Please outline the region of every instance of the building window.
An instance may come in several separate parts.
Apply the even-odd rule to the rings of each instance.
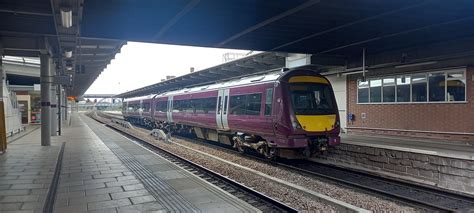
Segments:
[[[358,84],[358,103],[368,103],[369,101],[369,82],[367,81],[359,81]]]
[[[409,76],[399,76],[398,78],[397,76],[396,86],[397,90],[396,91],[396,96],[397,102],[410,102],[410,87],[411,77]]]
[[[427,100],[427,85],[426,74],[415,74],[417,75],[412,75],[412,102],[426,102]]]
[[[415,103],[432,102],[436,103],[443,102],[461,102],[466,101],[466,79],[465,68],[460,68],[443,71],[439,71],[426,73],[420,73],[409,75],[404,75],[392,77],[374,78],[369,79],[366,81],[358,81],[358,88],[357,99],[358,103]]]
[[[446,101],[445,94],[445,85],[446,81],[445,76],[445,72],[442,72],[438,73],[430,73],[428,74],[429,82],[429,101],[432,102]]]
[[[464,73],[464,71],[454,71],[452,72],[447,72],[447,79],[446,83],[447,87],[447,100],[448,102],[457,101],[465,101],[466,91],[466,79]]]
[[[382,88],[382,80],[380,79],[373,79],[375,80],[370,80],[370,92],[369,90],[370,98],[370,102],[372,103],[376,103],[381,102],[381,98],[382,94],[381,90]]]
[[[383,102],[395,102],[395,78],[384,78],[383,81]]]

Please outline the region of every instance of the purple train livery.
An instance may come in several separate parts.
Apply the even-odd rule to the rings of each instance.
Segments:
[[[338,111],[332,87],[329,81],[316,71],[302,67],[303,68],[285,69],[232,79],[216,83],[177,90],[149,96],[128,99],[124,100],[123,115],[127,121],[153,128],[160,128],[167,132],[182,134],[191,134],[196,137],[229,145],[240,151],[252,149],[269,158],[279,157],[292,159],[297,158],[307,158],[324,152],[328,147],[338,145],[340,141],[340,127]]]

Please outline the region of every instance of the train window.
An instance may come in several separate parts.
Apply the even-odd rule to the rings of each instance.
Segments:
[[[396,96],[397,102],[410,102],[410,83],[411,79],[410,76],[398,76],[396,80],[396,88],[397,86],[396,92]]]
[[[265,105],[265,110],[264,114],[267,115],[271,115],[272,109],[273,92],[273,88],[270,88],[266,90]]]
[[[447,101],[451,102],[452,101],[465,101],[466,87],[466,80],[464,75],[464,71],[456,71],[452,72],[448,72],[447,75],[447,84],[446,82],[447,88]]]
[[[227,113],[227,108],[228,102],[227,104],[228,100],[228,96],[225,96],[224,100],[224,104],[223,113],[225,116]]]
[[[429,87],[429,101],[444,101],[446,100],[445,93],[445,84],[446,82],[445,77],[445,73],[443,72],[441,73],[429,73],[428,77]]]
[[[156,103],[155,110],[156,112],[160,112],[165,113],[166,111],[166,101],[157,101]]]
[[[150,103],[144,103],[142,109],[143,107],[143,112],[149,112],[150,110]]]
[[[229,110],[231,115],[244,115],[246,110],[244,109],[246,108],[247,96],[245,95],[240,95],[236,96],[231,96],[230,101],[230,108]]]
[[[236,115],[260,115],[261,107],[261,94],[251,94],[247,95],[230,96],[230,101],[229,114]]]
[[[218,97],[213,97],[209,98],[203,99],[203,107],[204,113],[215,113],[217,98]]]
[[[412,85],[412,102],[426,102],[427,100],[427,85],[426,74],[415,74],[417,75],[412,75],[411,81]]]
[[[395,78],[384,78],[383,81],[383,102],[395,102]]]
[[[295,114],[298,115],[312,115],[327,114],[331,114],[335,113],[334,101],[331,90],[329,85],[325,84],[301,83],[292,83],[290,87],[292,107]]]
[[[252,95],[248,95],[247,100],[246,114],[249,115],[260,115],[261,105],[261,94],[250,94]]]
[[[359,81],[358,84],[358,103],[368,103],[369,99],[369,82],[367,81]]]
[[[381,89],[382,84],[382,80],[380,79],[372,79],[374,80],[370,80],[370,98],[370,102],[374,103],[375,102],[381,102],[381,98],[382,94]]]

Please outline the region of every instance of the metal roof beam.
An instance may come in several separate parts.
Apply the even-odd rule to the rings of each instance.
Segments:
[[[321,0],[309,0],[300,5],[297,6],[284,12],[265,20],[242,31],[217,44],[216,47],[221,47],[228,43],[241,37],[249,33],[267,25],[283,18],[290,15],[314,5],[321,2],[319,1]]]

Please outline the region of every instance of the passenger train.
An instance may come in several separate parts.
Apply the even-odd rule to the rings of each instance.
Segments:
[[[340,144],[340,125],[338,111],[332,87],[329,81],[316,71],[305,68],[295,68],[269,72],[237,78],[222,82],[182,89],[144,97],[125,99],[122,112],[125,119],[129,122],[180,134],[191,134],[199,138],[230,145],[240,151],[252,149],[269,158],[277,157],[294,159],[310,157],[323,152],[330,146],[334,146]]]

